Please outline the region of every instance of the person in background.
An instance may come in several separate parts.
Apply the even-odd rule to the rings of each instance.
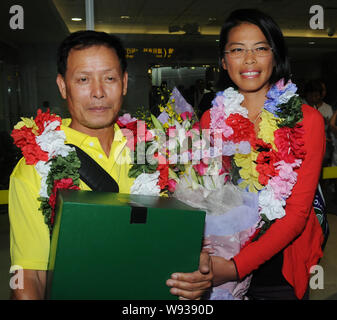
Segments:
[[[1,174],[0,181],[0,190],[7,190],[9,186],[9,178],[12,171],[15,166],[21,157],[21,151],[15,145],[14,147],[12,139],[7,131],[0,131],[0,147],[2,151],[0,155],[0,170]]]
[[[332,159],[332,155],[334,151],[334,147],[333,145],[332,138],[329,125],[331,117],[333,116],[333,110],[331,106],[323,101],[323,100],[326,95],[326,85],[320,79],[314,79],[316,80],[311,80],[306,83],[304,90],[304,94],[306,103],[311,106],[317,109],[322,115],[324,119],[325,123],[326,145],[326,150],[323,161],[323,166],[330,166]]]
[[[331,165],[333,166],[337,166],[337,110],[336,110],[330,120],[329,125],[331,129],[332,136],[332,140],[334,144],[334,150],[332,158],[332,162]]]
[[[199,119],[201,118],[204,112],[210,108],[211,108],[213,99],[215,98],[215,92],[213,88],[213,86],[211,82],[208,82],[206,88],[205,92],[201,99],[197,108],[198,115]]]
[[[315,108],[321,113],[325,120],[325,121],[327,125],[329,121],[333,114],[332,107],[328,104],[323,101],[323,100],[326,95],[326,85],[321,81],[317,79],[318,80],[311,80],[306,83],[304,90],[305,99],[307,104]]]

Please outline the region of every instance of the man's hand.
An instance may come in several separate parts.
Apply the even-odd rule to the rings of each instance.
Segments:
[[[36,270],[28,270],[24,269],[23,274],[24,280],[23,278],[24,289],[18,289],[12,290],[11,299],[16,300],[41,300],[45,298],[46,278],[46,271]]]
[[[200,253],[199,270],[192,273],[176,273],[172,274],[170,279],[166,283],[170,288],[171,286],[170,292],[175,295],[179,296],[180,299],[192,299],[199,300],[208,288],[212,286],[213,275],[211,261],[210,256],[205,252]]]

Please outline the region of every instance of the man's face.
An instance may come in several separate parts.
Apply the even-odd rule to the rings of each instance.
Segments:
[[[316,91],[312,91],[314,92],[308,92],[306,95],[306,99],[309,105],[314,107],[318,105],[321,101],[321,97],[322,99],[320,92]]]
[[[68,57],[66,74],[64,79],[61,75],[57,75],[57,83],[62,96],[67,102],[72,119],[71,127],[79,131],[86,133],[92,129],[103,129],[111,126],[116,118],[121,107],[123,99],[127,91],[128,74],[122,72],[119,60],[116,51],[105,46],[93,46],[88,48],[79,50],[71,50]]]

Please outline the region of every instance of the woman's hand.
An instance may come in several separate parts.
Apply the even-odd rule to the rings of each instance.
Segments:
[[[238,276],[235,264],[233,260],[227,260],[221,257],[212,255],[216,252],[212,246],[212,241],[208,238],[204,238],[202,252],[205,252],[211,255],[212,267],[214,276],[213,279],[213,286],[218,286],[229,281],[238,281]]]
[[[179,296],[179,299],[190,299],[199,300],[206,291],[208,289],[212,286],[213,274],[212,269],[212,265],[210,256],[205,252],[201,252],[200,257],[199,266],[199,270],[192,273],[176,273],[172,274],[170,279],[166,283],[169,287],[173,287],[169,291],[174,295]]]
[[[224,283],[231,281],[238,281],[238,276],[235,264],[233,260],[227,260],[221,257],[217,256],[212,256],[211,258],[214,277],[213,278],[213,286],[218,286]]]

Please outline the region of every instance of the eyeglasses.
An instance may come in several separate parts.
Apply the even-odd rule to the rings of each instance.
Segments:
[[[259,57],[264,57],[269,56],[272,52],[273,49],[271,47],[267,46],[258,46],[260,47],[245,49],[247,48],[235,48],[225,51],[224,52],[224,53],[229,55],[230,58],[243,58],[248,51],[250,51],[254,54]]]

